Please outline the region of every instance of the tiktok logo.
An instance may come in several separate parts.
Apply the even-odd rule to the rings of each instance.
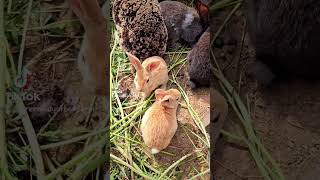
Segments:
[[[30,83],[31,72],[30,71],[25,68],[27,67],[23,67],[21,74],[19,74],[16,78],[14,82],[16,87],[22,89],[22,91],[28,90]]]
[[[15,78],[14,83],[15,87],[20,89],[21,91],[19,94],[19,95],[23,101],[40,101],[40,98],[38,93],[30,91],[31,87],[30,86],[31,76],[31,72],[29,71],[24,67],[22,70],[21,74],[20,74]],[[8,99],[10,100],[14,100],[16,95],[14,94],[16,93],[8,92],[6,94]]]

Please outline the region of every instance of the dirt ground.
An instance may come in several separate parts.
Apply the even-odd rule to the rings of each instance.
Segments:
[[[275,86],[269,88],[258,86],[255,81],[250,75],[247,68],[250,63],[254,60],[254,52],[250,44],[246,29],[246,24],[242,8],[235,13],[219,37],[219,42],[215,44],[214,52],[228,80],[239,90],[243,100],[249,101],[251,113],[256,131],[267,149],[269,150],[275,160],[279,162],[281,168],[285,175],[286,179],[295,180],[314,180],[319,179],[320,175],[320,98],[319,94],[320,88],[320,84],[308,83],[298,80]],[[258,179],[263,179],[260,175],[251,156],[246,148],[238,144],[228,142],[224,139],[220,138],[217,145],[217,149],[213,158],[215,163],[214,177],[219,180]],[[211,15],[212,31],[215,33],[232,9],[216,12]],[[224,129],[231,132],[240,128],[237,117],[231,109],[224,126]]]

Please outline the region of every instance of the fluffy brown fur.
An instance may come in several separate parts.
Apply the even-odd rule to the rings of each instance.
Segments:
[[[189,53],[187,57],[188,62],[189,66],[189,75],[191,87],[202,86],[208,86],[210,85],[210,81],[213,79],[212,66],[210,59],[210,55],[209,51],[210,45],[210,33],[211,32],[207,31],[203,33],[201,37],[197,43]]]
[[[189,7],[183,3],[176,1],[164,1],[160,3],[161,11],[164,18],[165,22],[168,32],[168,47],[173,48],[178,48],[181,42],[191,47],[195,44],[204,30],[201,24],[200,16],[194,8]]]
[[[295,77],[300,77],[308,79],[320,79],[320,71],[318,70],[320,65],[320,55],[319,51],[320,37],[320,0],[250,0],[246,2],[247,8],[246,10],[250,37],[254,46],[255,46],[257,63],[253,69],[254,72],[258,81],[265,84],[269,84],[274,79],[285,79]]]
[[[167,37],[167,30],[161,13],[158,1],[154,0],[114,0],[113,5],[112,13],[114,22],[119,33],[120,39],[120,45],[124,51],[128,52],[138,57],[139,59],[144,60],[149,57],[154,56],[161,56],[165,53],[166,49]]]

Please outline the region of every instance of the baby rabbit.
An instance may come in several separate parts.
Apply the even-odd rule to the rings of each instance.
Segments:
[[[145,59],[152,56],[161,56],[165,53],[166,49],[167,37],[168,39],[167,30],[160,9],[159,4],[157,0],[146,0],[142,1],[138,0],[115,0],[113,3],[112,15],[118,32],[120,37],[120,45],[123,50],[130,53],[134,55],[140,59]]]
[[[319,51],[320,37],[320,1],[312,0],[248,0],[246,5],[247,7],[247,18],[249,30],[249,34],[256,51],[256,62],[251,68],[258,82],[266,85],[270,84],[273,80],[283,80],[295,77],[299,77],[309,79],[320,79],[320,73],[319,69],[320,65],[320,55]]]
[[[82,44],[77,60],[79,69],[82,74],[85,84],[90,87],[94,87],[95,92],[100,95],[106,95],[108,87],[109,82],[107,77],[108,69],[108,55],[109,49],[107,31],[107,24],[97,0],[69,0],[70,7],[73,11],[78,17],[85,30],[84,38]]]
[[[148,58],[144,60],[142,64],[141,63],[139,59],[135,56],[129,53],[127,53],[129,60],[131,64],[136,70],[136,75],[134,81],[137,90],[143,93],[143,99],[146,99],[152,92],[154,90],[160,86],[161,84],[161,88],[165,89],[167,83],[169,79],[168,74],[168,69],[166,63],[161,57],[157,56],[153,56]]]
[[[189,84],[191,88],[195,88],[198,86],[208,86],[210,85],[210,81],[213,77],[212,66],[210,59],[209,46],[210,48],[210,33],[207,28],[207,31],[203,33],[196,45],[193,48],[188,54],[187,56],[187,60],[189,65]]]
[[[156,101],[145,113],[142,119],[141,125],[140,129],[141,129],[143,139],[146,145],[151,149],[151,153],[154,154],[158,153],[162,150],[166,148],[169,144],[175,133],[178,127],[176,115],[177,109],[181,96],[180,92],[175,89],[170,89],[166,91],[158,88],[155,92]]]
[[[204,29],[203,29],[199,15],[195,9],[188,6],[180,2],[176,1],[161,1],[160,6],[161,12],[164,18],[165,22],[168,32],[168,48],[176,48],[180,46],[179,42],[184,42],[190,46],[194,45]]]

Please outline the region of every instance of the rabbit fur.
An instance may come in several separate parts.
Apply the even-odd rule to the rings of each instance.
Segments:
[[[107,76],[108,78],[108,71],[109,67],[108,58],[109,47],[108,43],[107,24],[101,9],[99,5],[97,0],[69,0],[70,7],[73,11],[78,17],[85,30],[84,38],[77,59],[78,67],[81,73],[85,84],[89,87],[93,87],[96,94],[103,95],[107,95],[109,82]]]
[[[168,38],[167,29],[165,25],[163,17],[160,10],[159,4],[157,0],[115,0],[113,3],[112,14],[120,39],[120,45],[123,50],[132,54],[142,60],[152,56],[163,56],[166,50],[167,38]]]
[[[185,43],[187,46],[192,47],[197,41],[201,34],[204,30],[202,26],[200,17],[196,10],[196,9],[189,7],[183,3],[176,1],[161,1],[160,4],[161,11],[168,31],[168,48],[174,49],[180,47]]]
[[[320,79],[320,73],[318,69],[320,65],[320,55],[319,51],[320,37],[320,1],[316,0],[248,0],[246,4],[246,12],[248,24],[248,28],[251,41],[255,48],[256,52],[256,62],[252,65],[251,70],[261,84],[269,84],[275,80],[286,80],[297,77],[308,79]]]
[[[166,85],[169,79],[168,72],[168,68],[166,62],[161,57],[157,56],[153,56],[148,58],[144,61],[141,63],[139,59],[135,56],[129,53],[126,54],[128,55],[131,65],[136,69],[136,73],[134,81],[136,89],[141,92],[142,92],[143,96],[142,99],[146,99],[154,90],[160,86],[164,89],[166,88]]]
[[[166,148],[169,144],[175,133],[178,127],[176,115],[181,95],[179,91],[175,89],[170,89],[166,91],[158,88],[155,92],[156,100],[154,104],[147,110],[142,119],[140,130],[141,130],[143,139],[145,143],[151,150],[152,154],[155,154]]]
[[[203,33],[197,43],[188,54],[187,56],[188,66],[189,80],[189,84],[192,88],[196,88],[198,86],[209,86],[211,81],[213,77],[212,69],[212,65],[210,59],[210,33],[208,29],[207,30],[207,31]]]
[[[210,0],[196,0],[195,2],[195,6],[197,10],[197,12],[198,12],[201,19],[202,25],[206,28],[208,27],[209,19],[209,6],[210,6],[212,1]]]

